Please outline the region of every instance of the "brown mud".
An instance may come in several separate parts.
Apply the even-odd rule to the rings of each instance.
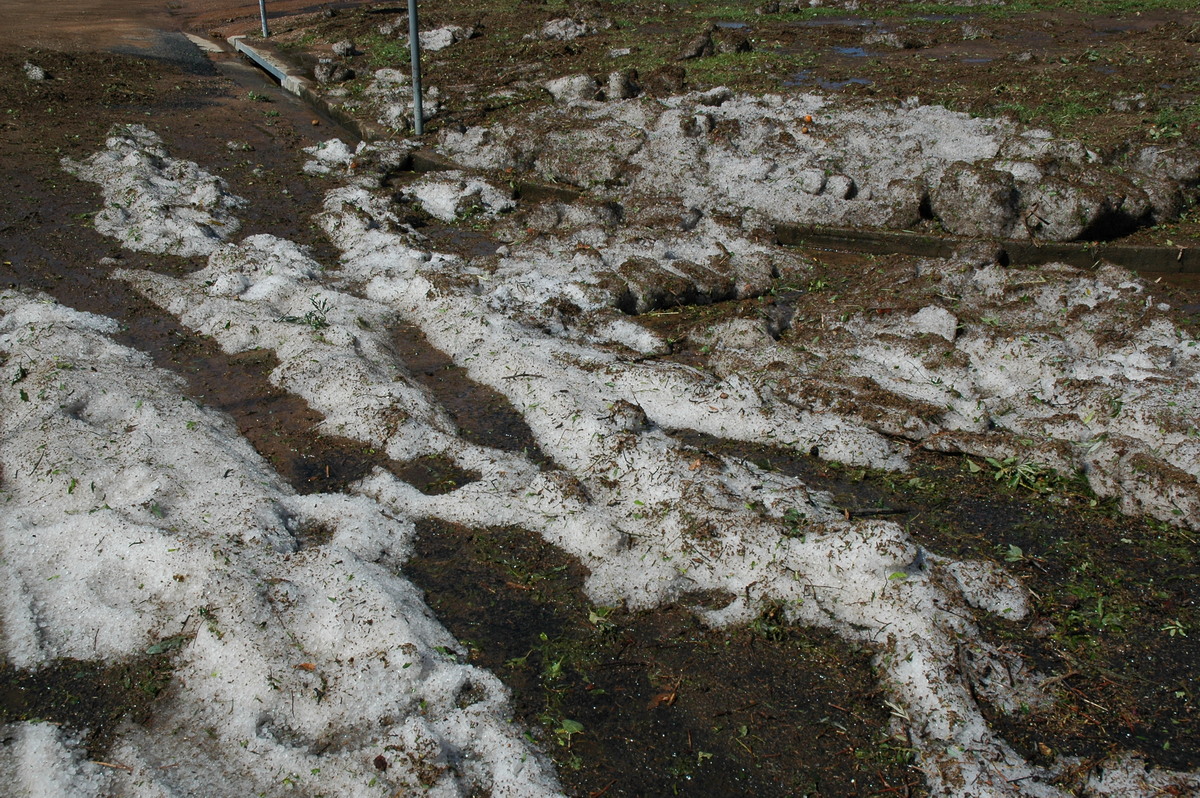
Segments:
[[[449,413],[465,440],[475,444],[507,451],[523,452],[535,463],[548,466],[550,461],[542,452],[524,417],[498,392],[471,380],[462,367],[456,365],[448,356],[431,346],[417,327],[398,323],[392,332],[392,342],[397,354],[408,367],[416,380],[426,388],[441,407]]]
[[[491,0],[468,4],[434,4],[420,10],[423,30],[451,24],[474,28],[477,36],[423,57],[425,83],[442,91],[442,111],[425,125],[430,138],[442,127],[496,122],[546,98],[538,83],[564,75],[587,73],[603,82],[613,70],[635,70],[647,89],[664,70],[682,70],[684,89],[703,89],[719,85],[756,93],[832,92],[848,105],[860,100],[919,101],[981,116],[1006,116],[1081,140],[1104,160],[1119,159],[1142,143],[1169,147],[1200,144],[1200,11],[1179,0],[1145,4],[1017,2],[969,7],[884,0],[848,12],[835,6],[807,8],[797,13],[759,13],[771,4],[629,2],[618,5],[549,2],[532,8],[509,0]],[[381,35],[380,23],[400,20],[405,10],[398,5],[365,4],[329,13],[321,11],[280,20],[271,41],[307,65],[331,56],[331,43],[350,39],[358,52],[345,61],[358,75],[341,86],[347,103],[355,103],[375,69],[386,65],[406,69],[408,53],[401,34]],[[1133,240],[1167,246],[1200,246],[1200,216],[1193,207],[1175,222],[1139,231]],[[566,16],[593,24],[596,34],[566,41],[526,40],[547,21]],[[682,57],[707,29],[715,45],[693,59]],[[247,31],[243,20],[218,29],[223,36]],[[717,44],[743,41],[747,51],[721,52]],[[821,136],[820,118],[814,120],[812,135]]]
[[[572,795],[651,796],[669,795],[754,796],[921,794],[921,780],[904,735],[894,737],[867,651],[851,647],[830,634],[787,626],[774,607],[747,628],[718,632],[705,628],[686,607],[670,607],[644,614],[590,605],[580,588],[584,574],[577,564],[531,533],[518,529],[471,529],[427,521],[418,525],[417,555],[405,565],[405,573],[424,589],[431,608],[468,650],[469,660],[498,674],[513,688],[517,717],[540,732],[539,739],[556,760],[563,784]]]

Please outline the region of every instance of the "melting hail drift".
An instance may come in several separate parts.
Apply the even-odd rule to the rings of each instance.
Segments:
[[[819,448],[823,456],[878,467],[903,468],[903,457],[886,438],[852,419],[812,413],[771,398],[743,375],[722,378],[680,366],[620,356],[631,331],[616,324],[588,331],[530,323],[534,297],[572,296],[602,316],[609,297],[598,287],[606,250],[634,245],[594,230],[587,233],[599,259],[577,258],[578,251],[515,246],[498,263],[505,280],[469,259],[434,252],[395,215],[390,202],[365,175],[328,191],[318,222],[342,254],[341,270],[322,273],[304,250],[277,238],[261,235],[215,249],[205,270],[178,279],[139,270],[118,273],[145,295],[231,352],[257,347],[273,349],[280,363],[271,379],[326,413],[329,428],[384,448],[393,457],[436,452],[482,475],[480,480],[432,497],[379,470],[356,486],[357,496],[308,497],[306,501],[339,524],[348,507],[403,520],[430,517],[471,524],[520,524],[579,559],[591,573],[586,588],[597,603],[652,607],[699,589],[738,597],[722,609],[696,611],[714,625],[747,622],[766,601],[782,602],[794,623],[817,625],[874,648],[885,686],[910,735],[933,794],[967,796],[1064,796],[1052,781],[1070,762],[1040,767],[1025,760],[986,723],[979,701],[1005,712],[1039,700],[1036,679],[1016,659],[981,640],[970,607],[1019,620],[1030,610],[1025,592],[999,565],[924,555],[899,525],[881,520],[847,522],[826,497],[797,480],[727,458],[700,455],[663,432],[664,427],[687,427],[734,439]],[[540,447],[559,467],[544,473],[518,455],[467,444],[391,353],[385,329],[395,318],[414,325],[476,380],[502,393],[524,416]],[[706,219],[689,236],[736,259],[767,256],[735,229]],[[1111,781],[1140,768],[1119,762],[1089,783],[1092,795],[1114,794]],[[279,321],[311,308],[315,295],[325,310],[323,329]],[[500,784],[512,760],[492,754],[487,773]],[[1195,778],[1155,771],[1138,775],[1148,785]],[[395,530],[354,544],[376,549],[403,537]],[[395,721],[405,728],[426,721],[398,707]],[[426,610],[399,601],[397,623]],[[320,633],[329,646],[351,631],[333,626]],[[807,524],[804,537],[784,534],[799,518]],[[443,746],[435,762],[461,763]],[[414,731],[405,750],[420,750],[422,736]],[[206,778],[221,779],[220,765],[213,761]],[[285,741],[292,732],[281,728],[270,737]],[[118,180],[116,174],[98,173],[89,179]],[[393,668],[396,648],[381,653]],[[321,767],[349,767],[336,757]],[[259,645],[248,626],[245,645]]]

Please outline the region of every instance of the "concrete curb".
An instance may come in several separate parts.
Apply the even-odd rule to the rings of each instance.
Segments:
[[[235,35],[228,39],[234,50],[245,55],[275,78],[285,90],[300,96],[305,88],[309,88],[310,81],[297,72],[287,63],[278,57],[277,52],[268,51],[264,45],[252,46],[246,42],[248,35]]]
[[[202,51],[207,53],[218,54],[226,52],[219,44],[203,37],[185,32],[182,34]]]
[[[278,81],[283,89],[299,97],[349,130],[364,141],[375,141],[393,138],[393,134],[382,126],[354,118],[338,107],[327,102],[315,88],[316,84],[295,67],[270,43],[257,39],[252,45],[247,41],[250,37],[246,35],[238,35],[227,38],[235,51],[244,55]]]

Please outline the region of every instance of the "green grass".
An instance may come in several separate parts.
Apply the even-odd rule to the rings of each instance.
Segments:
[[[912,18],[934,16],[1010,18],[1043,12],[1064,11],[1095,15],[1128,16],[1155,10],[1180,11],[1196,11],[1196,0],[1012,0],[1001,6],[970,6],[951,3],[901,3],[893,7],[875,7],[856,13],[849,13],[842,9],[808,9],[796,14],[787,16],[799,19],[809,19],[825,16],[871,17],[876,18],[891,17]]]
[[[762,50],[745,53],[720,54],[687,62],[689,82],[694,84],[735,86],[740,90],[778,91],[780,82],[813,65],[813,57],[808,56]]]
[[[1009,101],[997,103],[992,106],[992,111],[999,115],[1010,113],[1019,121],[1025,124],[1041,124],[1062,130],[1082,120],[1096,117],[1108,112],[1109,108],[1103,96],[1098,92],[1076,93],[1065,92],[1062,96],[1048,102],[1032,105]]]
[[[410,52],[407,39],[401,40],[391,37],[385,37],[377,33],[370,33],[360,37],[359,49],[365,51],[367,59],[373,68],[400,67],[407,67],[410,63]]]

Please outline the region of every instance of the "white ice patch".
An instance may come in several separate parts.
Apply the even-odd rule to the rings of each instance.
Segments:
[[[202,170],[195,163],[171,158],[158,135],[138,124],[115,128],[106,141],[106,149],[81,162],[63,158],[63,167],[78,178],[99,184],[106,204],[94,219],[98,232],[115,237],[131,250],[186,256],[207,255],[239,230],[240,222],[234,213],[246,200],[228,193],[225,181]]]
[[[0,725],[0,734],[4,734],[6,740],[0,750],[0,778],[5,786],[6,794],[14,798],[75,798],[79,796],[104,794],[110,773],[100,765],[84,761],[79,741],[67,734],[56,724],[44,722],[26,722]]]
[[[738,321],[725,325],[711,335],[717,374],[769,374],[771,381],[791,380],[780,398],[810,407],[812,387],[858,379],[894,397],[880,420],[872,420],[860,407],[837,410],[879,430],[917,440],[935,450],[958,451],[1065,471],[1083,470],[1097,495],[1119,497],[1126,512],[1148,514],[1169,522],[1200,528],[1200,430],[1194,418],[1200,407],[1200,344],[1158,307],[1148,307],[1145,285],[1120,268],[1104,267],[1088,273],[1063,266],[1042,268],[1036,273],[992,265],[977,267],[954,261],[929,261],[921,271],[955,312],[933,304],[913,313],[857,312],[829,320],[819,339],[788,338],[780,345],[763,336],[747,339]]]
[[[335,138],[302,149],[311,158],[303,164],[303,170],[306,174],[322,176],[335,175],[341,177],[351,176],[359,181],[378,187],[384,175],[403,167],[420,143],[412,141],[361,142],[354,148]],[[379,70],[385,72],[395,70]]]
[[[396,131],[403,131],[411,128],[413,119],[413,89],[407,78],[403,73],[393,69],[381,69],[376,72],[364,92],[365,101],[370,107],[370,112],[381,125]],[[427,121],[439,112],[441,92],[438,87],[427,87],[422,89],[422,118]]]
[[[931,105],[908,110],[882,106],[837,111],[818,95],[756,98],[731,96],[727,90],[657,100],[637,99],[614,102],[579,102],[568,110],[539,111],[525,123],[537,125],[540,113],[553,113],[557,121],[546,136],[524,137],[514,129],[492,128],[487,133],[495,147],[480,151],[468,143],[481,134],[474,129],[444,131],[438,147],[448,156],[465,165],[480,168],[502,168],[514,162],[532,163],[535,173],[583,186],[620,177],[629,190],[653,196],[670,196],[710,212],[741,214],[749,208],[772,220],[832,224],[886,224],[900,196],[915,215],[921,197],[904,195],[903,181],[934,179],[949,163],[993,158],[1012,131],[1003,121],[970,118]],[[731,128],[738,131],[737,136],[716,133]]]
[[[585,74],[557,78],[547,82],[543,85],[556,102],[570,104],[595,100],[599,91],[599,84],[594,78]]]
[[[433,619],[413,585],[392,569],[407,556],[414,527],[359,496],[296,496],[239,436],[228,418],[183,398],[178,378],[154,368],[145,356],[110,341],[110,323],[26,295],[0,295],[0,360],[7,375],[0,395],[1,551],[5,564],[0,586],[5,659],[14,667],[35,668],[61,658],[114,660],[138,655],[158,642],[182,636],[171,695],[156,704],[154,730],[132,724],[121,729],[109,755],[129,771],[86,764],[54,725],[15,724],[4,730],[17,740],[0,754],[0,774],[17,795],[110,794],[243,796],[292,789],[350,795],[428,788],[432,794],[556,795],[556,780],[509,720],[507,691],[493,675],[456,661],[457,642]],[[320,548],[297,550],[297,535],[320,526],[332,535]],[[376,755],[389,761],[386,772],[373,766]]]
[[[1148,794],[1166,796],[1200,796],[1200,776],[1189,774],[1171,773],[1148,767],[1141,759],[1131,756],[1124,756],[1115,761],[1107,763],[1097,768],[1089,779],[1087,787],[1090,794],[1101,798],[1116,798]]]
[[[538,32],[524,35],[525,40],[571,41],[581,37],[592,35],[597,31],[595,27],[583,21],[578,21],[568,17],[547,21]]]
[[[1020,665],[980,639],[968,606],[1018,617],[1026,608],[1025,592],[998,567],[928,557],[896,523],[846,521],[827,495],[811,492],[799,480],[683,446],[665,428],[689,427],[725,437],[819,450],[825,457],[867,465],[900,468],[904,460],[885,437],[835,414],[810,413],[776,400],[742,373],[714,376],[687,368],[625,357],[624,352],[527,323],[533,298],[508,301],[489,282],[491,266],[427,251],[399,220],[387,198],[360,185],[329,191],[319,222],[344,255],[336,283],[301,265],[271,272],[270,289],[252,293],[266,271],[253,265],[274,253],[303,264],[305,255],[266,237],[251,239],[210,262],[209,271],[179,281],[144,272],[124,274],[147,295],[226,347],[270,346],[281,360],[274,378],[328,414],[342,413],[344,433],[377,442],[379,415],[399,406],[388,442],[436,438],[445,453],[464,462],[493,458],[488,476],[443,495],[428,496],[381,470],[362,482],[358,490],[403,517],[431,516],[473,525],[521,524],[578,558],[591,571],[586,587],[595,602],[648,608],[701,591],[728,595],[725,608],[700,613],[712,623],[745,622],[769,602],[780,602],[794,621],[829,628],[850,640],[873,646],[897,713],[904,716],[933,794],[964,796],[1061,796],[1052,782],[1058,770],[1029,764],[988,725],[979,699],[1006,711],[1037,694]],[[507,396],[559,469],[538,473],[521,458],[472,448],[458,442],[437,409],[402,377],[398,389],[381,383],[401,365],[369,330],[384,328],[393,317],[412,323],[474,378]],[[321,604],[331,552],[292,555],[286,597],[305,616],[331,625],[343,603]],[[253,738],[305,749],[314,739],[267,711]],[[947,344],[948,317],[927,311],[915,334]],[[229,272],[248,277],[238,298],[208,293]],[[553,271],[554,265],[517,251],[507,268]],[[337,585],[369,585],[373,565],[358,560],[347,566],[357,577]],[[563,297],[572,281],[562,279],[546,296]],[[198,656],[216,643],[201,629]],[[391,586],[392,602],[404,603],[402,586]],[[200,752],[208,744],[197,735],[187,743]],[[919,360],[906,361],[919,377]],[[439,763],[440,747],[426,756]]]
[[[486,180],[456,171],[432,173],[405,187],[404,193],[418,201],[423,209],[433,217],[446,222],[451,222],[472,216],[492,217],[517,207],[509,191],[503,191]]]
[[[474,28],[451,25],[419,33],[419,40],[422,51],[435,52],[445,49],[465,40],[472,38],[475,34]]]
[[[334,138],[303,149],[303,151],[312,158],[303,165],[304,173],[320,175],[327,175],[336,170],[347,171],[355,153],[350,147],[339,139]]]
[[[527,461],[493,450],[461,443],[453,423],[416,382],[395,356],[389,330],[396,315],[384,305],[328,289],[315,279],[322,269],[306,251],[290,242],[267,235],[257,235],[213,253],[208,267],[179,279],[147,271],[119,271],[115,273],[196,330],[214,338],[227,353],[272,349],[282,362],[271,374],[272,382],[304,398],[325,417],[323,428],[330,433],[354,438],[383,448],[391,458],[402,462],[426,455],[446,455],[464,468],[488,474],[500,469],[515,475],[536,469]]]

